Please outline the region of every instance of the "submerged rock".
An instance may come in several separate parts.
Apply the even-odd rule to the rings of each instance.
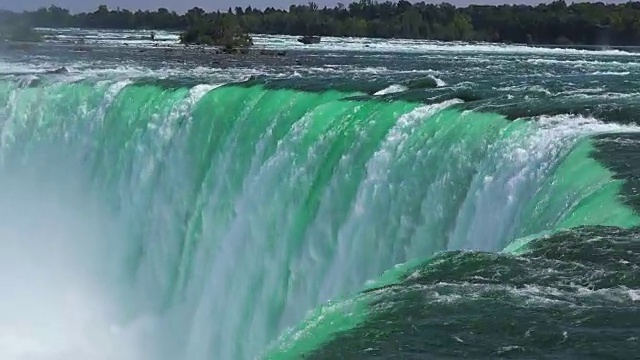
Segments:
[[[61,67],[54,70],[52,70],[45,72],[48,74],[65,74],[69,72],[69,70],[65,67]]]
[[[260,55],[271,56],[279,57],[283,57],[287,56],[287,52],[285,51],[264,50],[263,51],[262,49],[259,53]]]

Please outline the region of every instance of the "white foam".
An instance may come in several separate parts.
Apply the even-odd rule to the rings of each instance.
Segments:
[[[52,60],[42,61],[33,60],[29,63],[14,61],[0,60],[0,76],[13,75],[23,77],[29,75],[42,76],[53,70],[65,67],[69,72],[47,76],[55,76],[57,81],[72,82],[83,80],[132,80],[145,78],[164,79],[188,77],[199,80],[204,83],[213,84],[223,84],[245,80],[251,76],[265,75],[270,70],[261,68],[234,68],[226,69],[200,66],[191,68],[173,67],[150,68],[134,63],[126,63],[115,66],[112,62],[92,61],[76,61],[72,62],[66,61],[53,62]],[[282,76],[290,76],[286,73],[281,74],[271,74],[275,77]]]
[[[436,82],[436,86],[439,87],[443,87],[447,85],[446,82],[439,78],[433,75],[430,75],[431,78]]]
[[[318,44],[307,45],[297,42],[298,36],[252,34],[256,47],[272,49],[302,49],[326,51],[373,52],[426,53],[448,52],[467,53],[549,54],[566,55],[607,55],[640,56],[639,54],[617,50],[602,50],[598,51],[566,48],[552,48],[521,45],[510,45],[494,43],[482,43],[448,42],[428,40],[394,39],[381,39],[346,37],[323,37],[322,42]],[[104,46],[165,47],[173,47],[180,46],[178,31],[124,30],[103,30],[68,28],[63,29],[38,28],[38,30],[47,33],[54,42],[74,42],[83,41],[88,44],[98,44]],[[155,33],[155,39],[151,40],[151,32]]]
[[[640,54],[616,50],[603,50],[599,51],[565,48],[553,48],[518,45],[511,45],[492,43],[481,43],[447,42],[428,40],[388,39],[355,38],[351,37],[340,38],[334,37],[323,37],[320,44],[305,45],[297,41],[298,36],[275,35],[259,35],[253,35],[256,46],[273,49],[303,49],[325,51],[388,52],[409,53],[453,52],[464,53],[540,54],[575,55],[592,55],[596,56],[609,55],[617,55],[638,57]]]
[[[0,75],[15,74],[22,74],[26,75],[31,74],[37,74],[46,72],[48,70],[53,70],[59,67],[56,63],[46,61],[40,62],[23,62],[9,61],[0,59]]]
[[[630,74],[630,72],[628,71],[623,71],[619,72],[613,71],[598,71],[588,74],[591,75],[595,75],[614,76],[626,76]]]
[[[554,64],[568,65],[574,67],[612,66],[619,67],[635,67],[640,66],[640,62],[623,62],[610,60],[604,61],[601,59],[584,59],[580,58],[576,59],[567,59],[545,58],[535,58],[533,59],[527,59],[526,62],[531,64],[538,65],[556,65]],[[609,55],[624,55],[627,53],[622,53],[620,54],[606,54]],[[598,53],[590,54],[591,55],[598,55]],[[628,55],[634,55],[636,54],[630,53]]]
[[[104,30],[68,28],[63,29],[37,28],[37,30],[46,34],[49,41],[63,43],[78,43],[91,44],[105,46],[123,46],[146,47],[172,47],[179,46],[179,32],[172,31],[158,30]],[[152,41],[151,37],[152,33],[156,36]]]
[[[373,94],[376,96],[379,96],[389,94],[403,92],[409,89],[405,86],[396,84],[393,84]]]

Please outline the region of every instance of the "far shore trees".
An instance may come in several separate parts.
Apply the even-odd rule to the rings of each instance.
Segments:
[[[187,43],[207,43],[240,45],[249,42],[249,36],[244,34],[276,34],[300,36],[320,36],[394,38],[424,39],[450,41],[486,41],[508,43],[621,46],[640,45],[640,2],[616,4],[574,2],[569,4],[562,0],[536,5],[474,5],[459,7],[446,3],[438,4],[421,2],[413,3],[403,0],[396,2],[375,2],[371,0],[361,0],[347,5],[339,4],[334,7],[320,7],[312,2],[307,5],[291,5],[288,9],[239,7],[225,11],[208,12],[196,7],[181,15],[164,8],[153,11],[110,9],[102,4],[95,12],[73,14],[65,9],[53,6],[23,13],[0,12],[0,25],[10,20],[17,20],[39,27],[71,27],[105,29],[160,29],[186,32],[183,38]],[[234,26],[223,25],[224,35],[217,34],[217,21],[233,21]]]
[[[238,49],[246,48],[253,45],[253,40],[246,30],[238,22],[235,16],[228,14],[222,14],[211,21],[203,20],[197,22],[190,26],[186,31],[181,34],[181,42],[185,44],[208,45],[221,47],[228,51],[232,51]]]

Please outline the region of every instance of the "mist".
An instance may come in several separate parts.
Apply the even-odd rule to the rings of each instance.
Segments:
[[[8,360],[97,360],[118,359],[125,360],[144,359],[141,336],[145,332],[128,322],[121,298],[126,294],[125,288],[118,286],[117,268],[119,261],[116,248],[120,229],[103,205],[93,196],[84,182],[81,168],[58,158],[54,162],[50,156],[42,157],[37,153],[8,165],[6,160],[0,171],[0,183],[2,187],[0,194],[0,287],[2,294],[0,305],[0,358]]]

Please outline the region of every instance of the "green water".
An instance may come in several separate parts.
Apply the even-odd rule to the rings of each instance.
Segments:
[[[528,253],[544,234],[598,224],[629,230],[640,224],[640,217],[621,200],[624,179],[616,179],[610,169],[593,157],[592,135],[636,132],[637,128],[571,115],[511,120],[495,112],[462,111],[456,99],[429,105],[412,102],[352,98],[360,94],[334,91],[315,92],[250,86],[163,87],[158,84],[117,81],[84,81],[23,87],[14,82],[0,81],[1,154],[4,172],[42,164],[59,164],[57,168],[82,184],[81,188],[114,219],[111,224],[121,235],[111,240],[102,260],[114,271],[108,281],[122,310],[118,323],[126,327],[144,317],[154,319],[153,331],[140,331],[150,345],[144,353],[156,359],[298,359],[304,354],[321,358],[364,358],[389,351],[389,347],[365,352],[366,338],[389,339],[382,323],[403,324],[406,307],[442,301],[418,296],[415,282],[441,267],[452,267],[429,285],[454,283],[458,273],[468,274],[477,259],[489,269],[498,264],[515,271],[524,265],[509,252]],[[455,298],[473,296],[473,280],[442,291]],[[483,301],[460,307],[460,316],[480,311]],[[429,354],[437,344],[429,343],[411,354]],[[40,182],[48,181],[43,169],[33,171]],[[515,294],[510,301],[528,303]],[[544,340],[535,345],[544,350]]]

